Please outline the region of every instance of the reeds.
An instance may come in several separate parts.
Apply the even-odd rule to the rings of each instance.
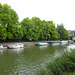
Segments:
[[[75,50],[71,50],[71,52],[66,52],[61,56],[57,58],[53,61],[47,64],[47,66],[43,69],[42,69],[34,75],[75,75]]]

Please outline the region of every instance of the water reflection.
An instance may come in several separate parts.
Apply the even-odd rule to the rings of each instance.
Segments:
[[[3,50],[0,50],[0,54],[4,53],[3,52]]]
[[[69,44],[69,46],[67,46],[68,51],[72,50],[70,49],[75,49],[75,44]]]
[[[8,49],[0,49],[0,55],[1,55]]]
[[[8,49],[10,52],[21,53],[24,51],[24,48],[20,48],[16,49]]]
[[[8,49],[5,51],[3,51],[3,55],[1,56],[0,57],[0,68],[1,66],[0,71],[0,75],[34,75],[34,71],[38,70],[45,66],[46,64],[47,63],[51,61],[53,59],[58,55],[60,55],[64,48],[59,46],[53,46],[49,45],[51,46],[39,46],[27,47],[22,48],[24,49],[19,48],[21,49]]]
[[[60,43],[52,43],[52,46],[56,46],[60,45]]]
[[[49,45],[44,45],[46,46],[39,46],[40,49],[44,50],[45,49],[46,50],[48,46]]]
[[[64,49],[62,48],[63,49],[55,52],[53,57],[54,59],[61,56],[64,52]]]

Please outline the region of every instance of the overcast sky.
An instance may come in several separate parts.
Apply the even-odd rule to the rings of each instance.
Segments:
[[[19,21],[22,21],[24,18],[29,17],[30,19],[35,16],[36,17],[38,17],[42,20],[51,21],[52,20],[55,24],[55,25],[63,23],[64,27],[68,30],[75,30],[75,0],[0,0],[1,5],[2,4],[6,4],[6,3],[11,6],[11,8],[15,10],[17,13],[19,17]]]

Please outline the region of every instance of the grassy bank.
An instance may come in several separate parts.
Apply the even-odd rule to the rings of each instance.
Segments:
[[[71,52],[66,52],[61,56],[57,58],[53,61],[47,64],[47,66],[43,69],[42,69],[34,75],[75,75],[75,50],[71,50]]]

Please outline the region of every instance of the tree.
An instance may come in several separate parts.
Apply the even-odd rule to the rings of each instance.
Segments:
[[[21,33],[19,33],[19,28],[18,31],[15,29],[18,28],[18,15],[17,15],[16,11],[13,10],[13,9],[8,5],[7,4],[3,4],[3,5],[0,3],[0,21],[2,23],[2,27],[4,27],[3,29],[5,29],[6,32],[5,32],[5,36],[7,34],[7,39],[14,39],[14,34],[16,34],[15,36],[16,36]],[[13,34],[14,31],[13,30],[15,30],[17,33],[15,33]],[[18,36],[19,39],[21,36]],[[13,26],[15,27],[13,28]],[[22,28],[21,31],[22,31]],[[14,29],[12,30],[12,29]],[[0,30],[1,31],[1,30]],[[18,33],[18,34],[17,33]]]
[[[32,17],[32,21],[34,21],[34,27],[35,37],[38,39],[44,39],[42,35],[43,33],[43,29],[44,25],[43,25],[41,20],[39,19],[41,18],[36,17]]]
[[[40,35],[39,39],[44,40],[42,39],[47,39],[46,28],[46,22],[47,21],[43,20],[41,25],[40,28]]]
[[[57,25],[57,30],[60,36],[60,39],[69,39],[69,32],[65,29],[63,24],[59,24],[61,25]]]
[[[2,23],[0,21],[0,40],[5,40],[7,36],[6,29]]]
[[[34,21],[36,23],[34,24],[40,26],[42,24],[42,20],[41,22],[40,18],[36,17],[32,17],[32,21]]]
[[[49,36],[48,36],[49,39],[54,40],[58,39],[58,34],[54,23],[52,22],[54,21],[47,21],[48,27],[47,28],[47,32]],[[51,35],[49,35],[49,34],[50,34]]]
[[[23,31],[21,26],[20,28],[18,25],[12,24],[14,25],[10,25],[12,26],[8,28],[10,28],[8,32],[8,39],[14,39],[12,40],[17,39],[22,39],[23,35]]]
[[[34,31],[33,33],[34,27],[34,22],[28,18],[24,18],[22,22],[21,23],[23,31],[24,36],[23,39],[28,39],[26,40],[33,39]]]
[[[11,7],[6,4],[3,4],[2,9],[2,14],[1,12],[2,16],[2,21],[4,25],[7,24],[8,26],[14,24],[18,23],[18,16],[16,12],[16,10],[15,12],[12,8],[11,10]]]
[[[2,4],[0,2],[0,15],[2,12]]]

